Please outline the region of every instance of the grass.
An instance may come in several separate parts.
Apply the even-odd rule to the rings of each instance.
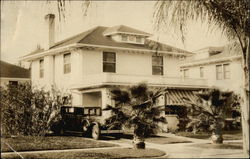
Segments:
[[[14,150],[19,151],[27,151],[48,150],[52,150],[73,149],[79,149],[92,148],[109,147],[118,146],[118,145],[106,143],[89,139],[88,138],[78,137],[73,137],[69,136],[65,137],[61,136],[62,137],[56,136],[50,136],[42,137],[35,136],[37,137],[31,136],[17,136],[19,137],[11,138],[1,138],[2,142],[1,146],[2,152],[4,152],[13,151],[4,143],[8,143]]]
[[[211,132],[199,132],[195,134],[194,134],[191,132],[177,132],[176,135],[188,137],[193,138],[203,139],[207,139],[210,138],[211,134]],[[226,140],[241,140],[242,138],[242,134],[241,130],[237,130],[233,131],[223,131],[223,139]]]
[[[243,149],[242,143],[240,142],[227,142],[229,143],[217,144],[207,144],[209,143],[205,144],[197,144],[191,146],[193,146],[201,148],[214,149]]]
[[[81,159],[86,159],[84,158],[92,159],[96,159],[103,158],[101,159],[120,158],[146,158],[159,157],[165,155],[165,152],[159,150],[153,149],[137,150],[129,148],[114,148],[112,149],[104,149],[100,151],[100,149],[98,152],[94,150],[89,151],[85,151],[65,152],[54,152],[46,153],[26,154],[21,155],[26,159],[36,158],[45,159],[76,159],[74,158]],[[5,155],[5,159],[17,159],[20,158],[16,155]]]

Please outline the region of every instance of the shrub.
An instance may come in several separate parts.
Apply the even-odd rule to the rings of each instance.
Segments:
[[[11,85],[7,85],[4,89],[2,86],[0,90],[1,92],[1,126],[3,135],[40,135],[38,136],[44,135],[49,131],[50,127],[53,123],[59,119],[59,109],[62,104],[63,106],[63,99],[60,92],[54,88],[50,91],[45,91],[42,89],[36,89],[32,87],[30,83],[23,83],[16,86]]]

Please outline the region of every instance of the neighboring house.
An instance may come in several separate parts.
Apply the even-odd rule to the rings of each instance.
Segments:
[[[49,14],[45,17],[48,23],[48,46],[43,49],[39,49],[22,58],[23,60],[31,62],[31,76],[32,84],[49,89],[53,85],[65,92],[72,95],[72,105],[91,106],[99,106],[103,108],[108,104],[114,105],[114,101],[111,98],[110,89],[117,87],[125,88],[140,82],[147,82],[151,88],[169,88],[169,92],[164,96],[159,98],[158,105],[180,105],[182,96],[188,96],[192,98],[193,94],[192,91],[207,88],[206,80],[202,79],[184,79],[180,77],[178,64],[187,57],[193,55],[193,53],[148,39],[152,35],[145,32],[123,25],[112,27],[99,26],[91,29],[72,37],[56,43],[54,41],[54,15]],[[166,111],[166,116],[170,125],[176,122],[176,115],[168,115]]]
[[[14,85],[18,85],[18,83],[26,82],[30,82],[30,70],[14,65],[3,61],[0,61],[0,80],[1,84],[0,86],[4,87],[9,84]]]
[[[243,73],[241,63],[241,51],[238,44],[230,44],[223,47],[208,47],[195,51],[196,55],[193,56],[183,62],[180,66],[180,70],[183,78],[194,78],[207,79],[208,85],[212,87],[216,87],[223,90],[235,91],[235,92],[239,93],[242,86],[242,81]]]

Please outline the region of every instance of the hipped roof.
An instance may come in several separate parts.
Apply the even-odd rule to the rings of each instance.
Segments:
[[[80,44],[91,45],[100,46],[113,47],[117,47],[127,49],[136,49],[141,50],[156,51],[162,51],[179,53],[183,53],[189,55],[194,53],[181,49],[165,44],[151,40],[147,39],[145,43],[146,44],[135,44],[118,42],[114,40],[109,36],[105,36],[104,34],[111,29],[112,31],[112,27],[111,27],[98,26],[81,33],[66,39],[58,42],[51,46],[49,50],[68,46],[72,44]],[[121,26],[122,31],[133,32],[131,33],[138,31],[138,30],[125,26]],[[27,55],[25,57],[32,55],[38,54],[48,50],[38,49]],[[140,33],[147,34],[147,33],[141,31]]]

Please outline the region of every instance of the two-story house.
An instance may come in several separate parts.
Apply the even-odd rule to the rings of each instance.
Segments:
[[[111,98],[110,89],[117,87],[127,87],[140,82],[147,82],[151,88],[155,88],[160,87],[169,88],[169,92],[166,96],[159,98],[159,105],[182,105],[181,96],[186,95],[192,97],[192,91],[207,88],[205,79],[186,79],[180,78],[178,65],[180,61],[189,56],[193,55],[193,53],[148,39],[151,34],[126,26],[122,25],[111,27],[98,26],[79,34],[59,42],[55,43],[54,38],[54,15],[50,14],[45,17],[48,23],[48,46],[43,49],[39,49],[22,58],[24,60],[31,62],[31,76],[32,84],[41,87],[48,89],[53,85],[65,92],[72,95],[72,105],[91,106],[99,106],[103,108],[108,104],[113,105],[114,103]],[[176,115],[174,120],[168,119],[169,125],[176,122]],[[171,115],[167,117],[171,118]]]
[[[235,44],[231,44],[221,47],[208,47],[195,51],[196,55],[190,57],[183,62],[180,66],[180,70],[183,78],[195,78],[206,79],[209,86],[218,88],[223,90],[234,91],[239,93],[242,86],[242,73],[241,57],[240,53],[241,51],[237,43],[233,43]]]

